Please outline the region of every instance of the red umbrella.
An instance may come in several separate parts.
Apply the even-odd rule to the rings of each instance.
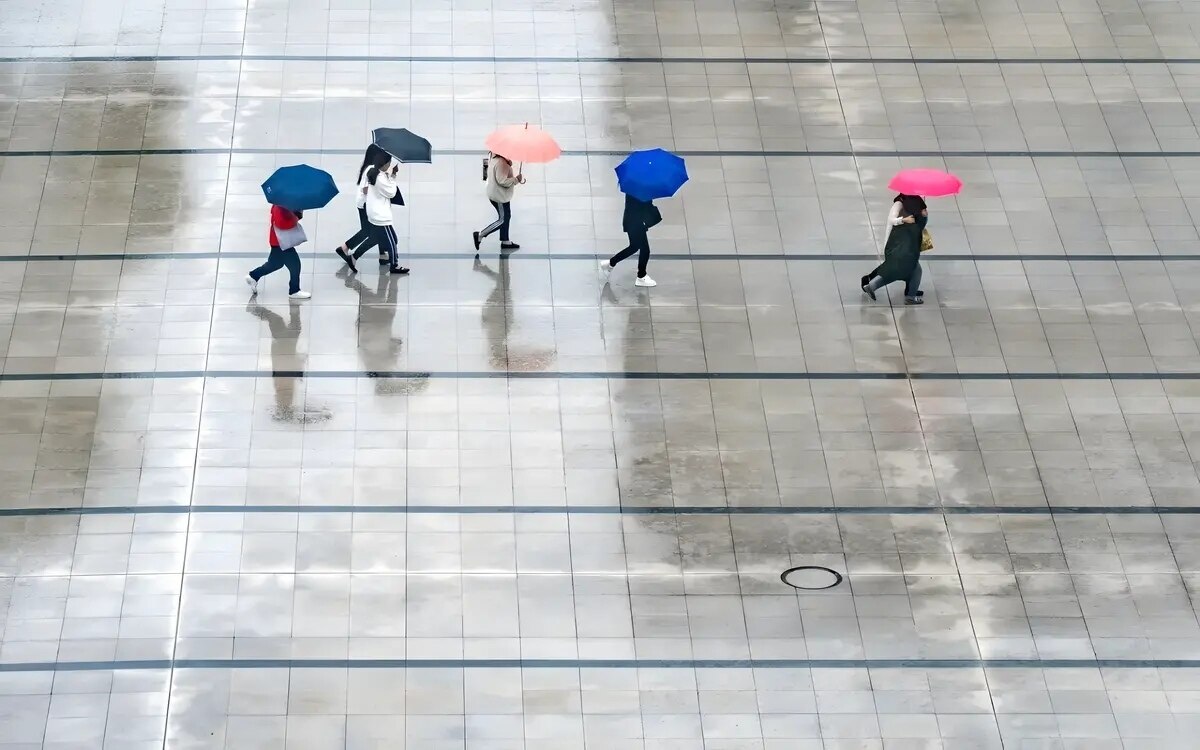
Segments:
[[[908,195],[918,195],[928,197],[936,197],[952,195],[959,193],[963,185],[962,181],[954,175],[937,169],[920,168],[902,170],[896,174],[888,184],[889,189]]]

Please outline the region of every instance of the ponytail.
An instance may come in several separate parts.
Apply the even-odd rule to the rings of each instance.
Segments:
[[[367,174],[367,178],[369,185],[375,186],[377,178],[380,173],[379,167],[373,165],[368,169]]]

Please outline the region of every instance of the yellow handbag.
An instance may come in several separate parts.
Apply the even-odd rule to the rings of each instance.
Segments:
[[[926,252],[932,250],[934,246],[933,243],[932,236],[928,229],[923,229],[922,232],[920,248],[920,252]]]

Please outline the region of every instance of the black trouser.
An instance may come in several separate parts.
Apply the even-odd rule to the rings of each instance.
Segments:
[[[509,230],[511,218],[511,202],[500,203],[489,199],[489,202],[493,205],[499,217],[480,232],[480,237],[484,238],[499,229],[501,242],[510,242]]]
[[[398,257],[397,238],[394,229],[392,225],[372,225],[370,227],[372,234],[372,241],[379,246],[381,254],[386,252],[390,260],[390,265],[393,269],[398,267]]]
[[[344,243],[355,259],[361,258],[369,249],[378,244],[371,231],[371,227],[365,208],[359,208],[358,212],[361,228]],[[384,252],[381,247],[380,254]]]
[[[645,277],[650,253],[650,248],[648,240],[648,234],[644,231],[639,232],[627,232],[629,240],[629,246],[616,254],[609,261],[610,266],[614,266],[620,262],[636,253],[639,253],[637,277]]]
[[[294,248],[282,249],[278,246],[271,246],[269,256],[265,263],[250,272],[249,276],[257,282],[261,278],[284,267],[288,269],[290,275],[289,286],[289,295],[300,291],[300,284],[301,262],[297,252]]]

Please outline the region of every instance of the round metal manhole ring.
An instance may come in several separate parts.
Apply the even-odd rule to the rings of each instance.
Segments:
[[[829,568],[821,566],[798,566],[785,570],[780,577],[782,582],[794,588],[802,590],[825,590],[838,586],[843,580],[843,575]]]

